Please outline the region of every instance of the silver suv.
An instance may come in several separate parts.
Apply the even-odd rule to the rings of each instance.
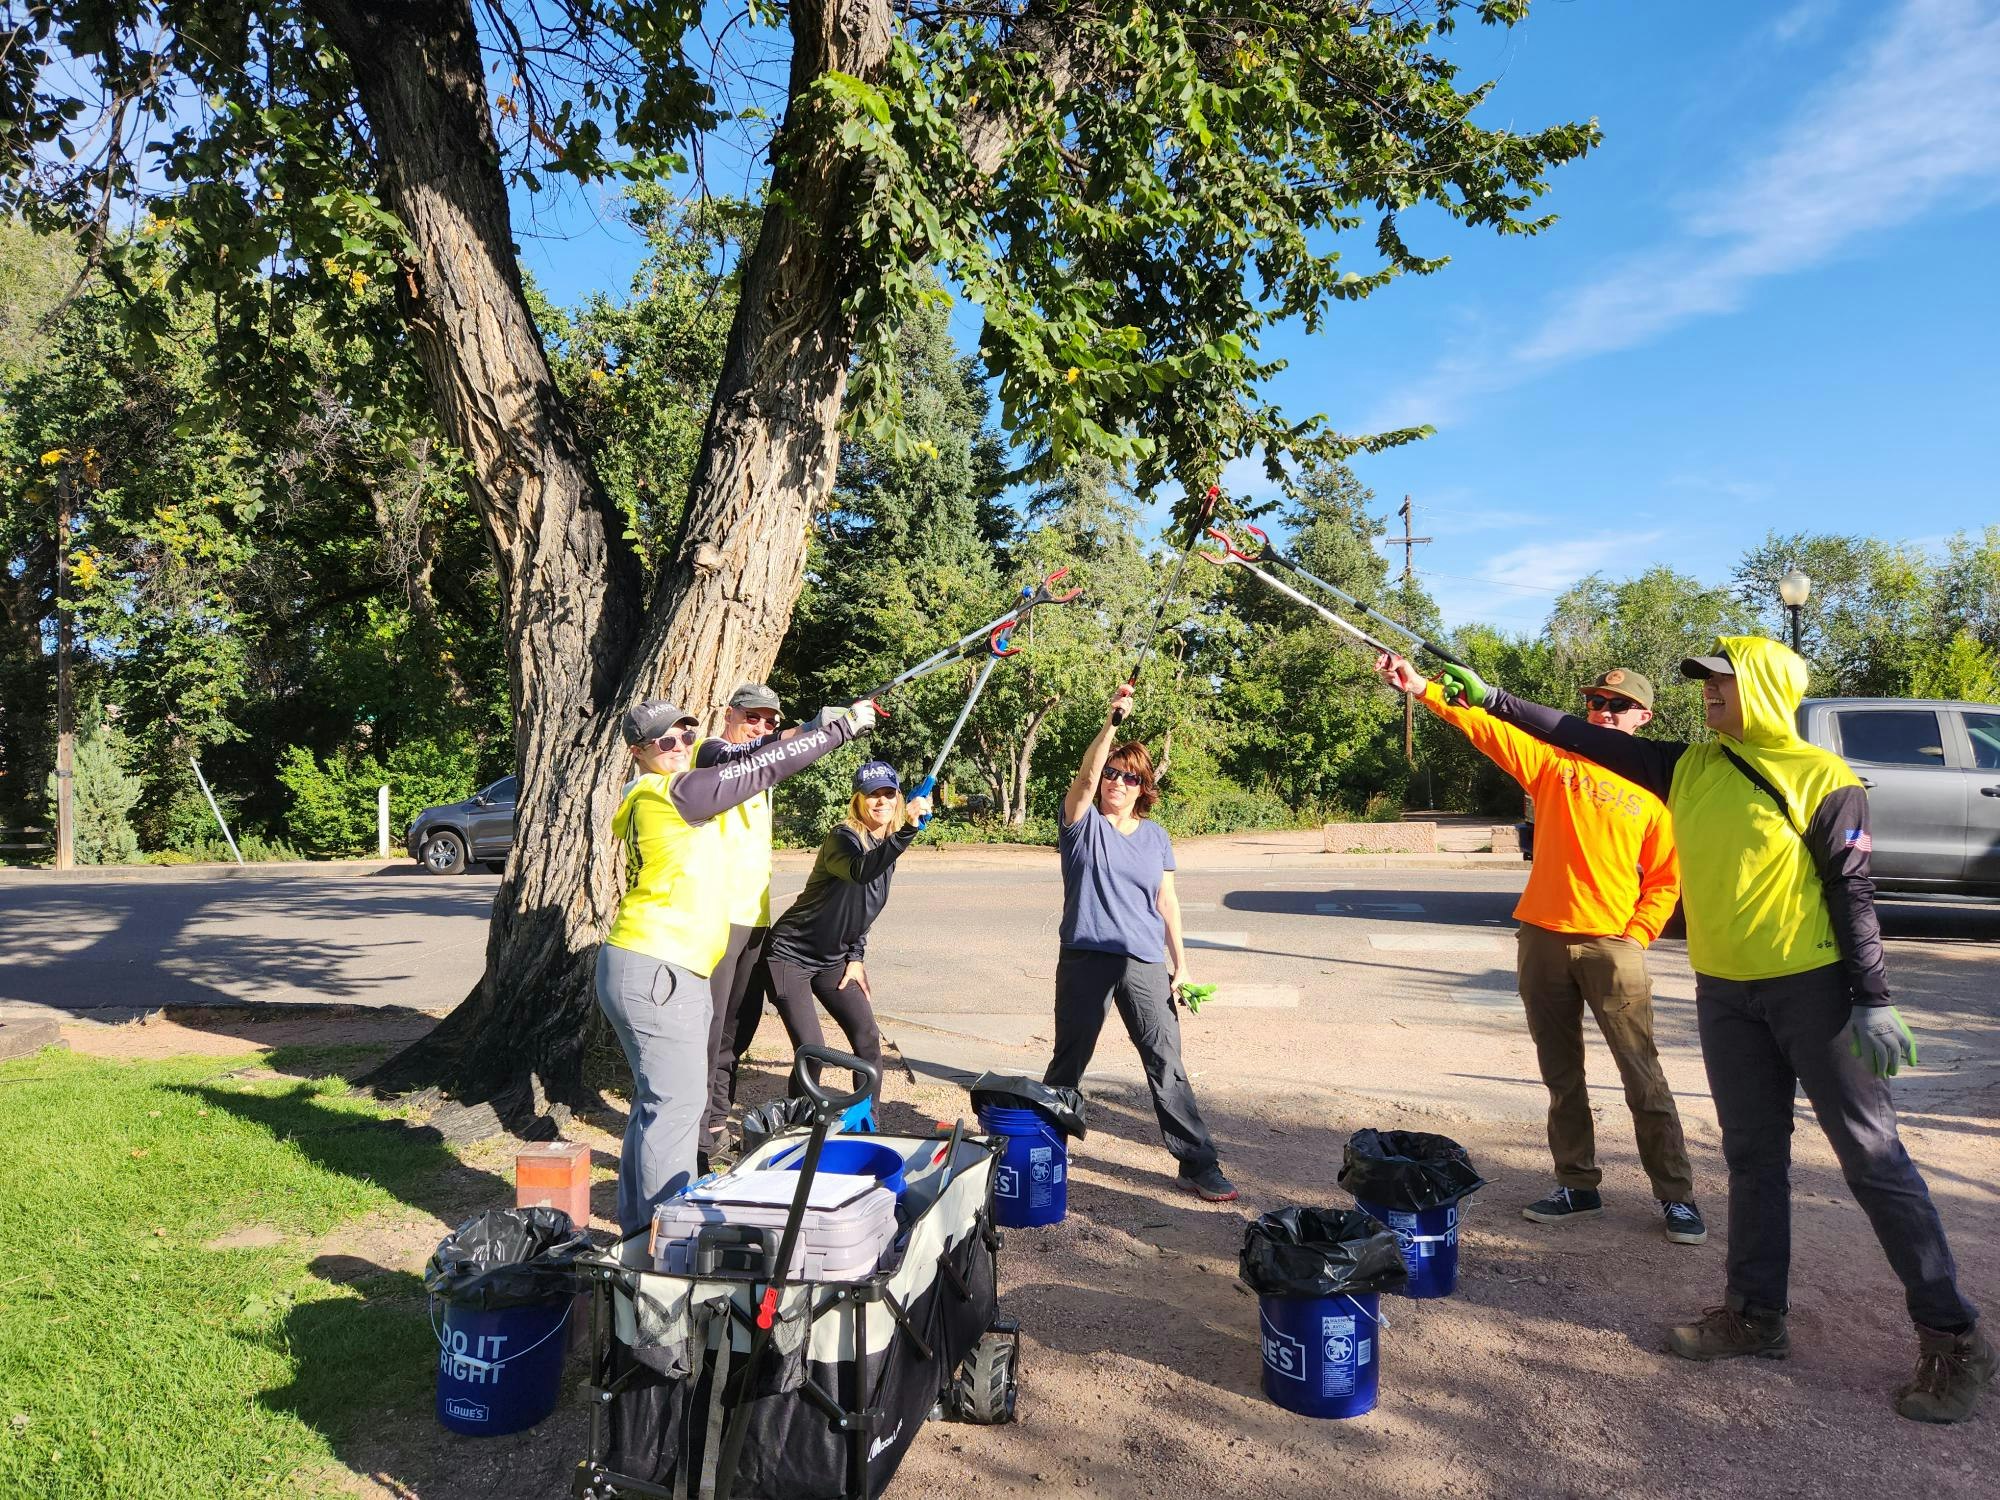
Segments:
[[[1802,701],[1798,713],[1799,732],[1811,742],[1841,755],[1868,789],[1873,843],[1872,872],[1884,891],[2000,895],[2000,706],[1966,702],[1867,698],[1821,698]]]
[[[406,849],[431,873],[443,875],[461,874],[473,863],[480,863],[499,874],[513,844],[518,778],[510,774],[462,801],[426,808],[416,816],[406,834]]]

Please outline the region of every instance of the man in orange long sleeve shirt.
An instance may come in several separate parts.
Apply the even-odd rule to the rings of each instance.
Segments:
[[[1528,1220],[1556,1225],[1603,1215],[1586,1077],[1582,1014],[1587,1004],[1619,1068],[1643,1166],[1663,1210],[1665,1236],[1674,1243],[1699,1244],[1706,1240],[1678,1112],[1662,1071],[1653,1035],[1651,982],[1643,956],[1676,905],[1679,876],[1669,814],[1656,795],[1575,754],[1553,747],[1487,715],[1455,706],[1399,656],[1377,662],[1385,683],[1421,697],[1426,709],[1454,726],[1535,799],[1536,843],[1532,873],[1514,915],[1520,923],[1517,970],[1520,992],[1549,1100],[1547,1130],[1558,1182],[1554,1192],[1521,1210]],[[1584,688],[1591,723],[1632,733],[1652,718],[1653,686],[1642,674],[1614,667]]]

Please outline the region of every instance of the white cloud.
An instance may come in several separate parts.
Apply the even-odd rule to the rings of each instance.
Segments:
[[[1645,532],[1615,531],[1529,542],[1482,561],[1478,575],[1458,575],[1447,568],[1435,570],[1419,566],[1418,571],[1450,625],[1481,620],[1528,626],[1537,625],[1545,618],[1557,595],[1580,579],[1600,570],[1622,575],[1635,571],[1648,546],[1667,535],[1663,529]]]
[[[1773,40],[1781,47],[1809,39],[1823,29],[1838,8],[1839,0],[1800,0],[1773,19],[1767,31]]]
[[[1730,312],[1741,306],[1759,281],[1825,263],[1870,233],[1910,221],[1934,209],[1959,210],[1982,205],[2000,193],[2000,8],[1986,0],[1907,0],[1839,74],[1806,98],[1767,149],[1701,192],[1662,247],[1635,254],[1557,302],[1536,327],[1505,348],[1447,357],[1372,415],[1370,428],[1450,420],[1472,397],[1511,387],[1561,364],[1642,344],[1696,318]]]

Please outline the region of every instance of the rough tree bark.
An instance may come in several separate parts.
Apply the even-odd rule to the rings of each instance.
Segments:
[[[768,671],[802,583],[808,516],[831,488],[839,412],[854,333],[842,311],[852,259],[842,223],[855,167],[829,151],[779,149],[779,187],[750,259],[690,498],[681,554],[649,595],[620,521],[564,410],[520,286],[474,22],[466,0],[405,4],[313,0],[312,8],[348,56],[379,158],[383,196],[408,228],[417,252],[402,292],[405,314],[442,428],[469,459],[474,492],[499,568],[510,650],[521,834],[496,903],[480,986],[429,1037],[384,1065],[371,1081],[389,1089],[435,1084],[517,1127],[546,1106],[584,1099],[582,1044],[593,1014],[591,964],[618,895],[616,852],[607,835],[617,786],[618,716],[636,696],[663,691],[700,711],[733,679]],[[870,78],[886,60],[891,15],[885,0],[794,5],[793,96],[830,70]]]

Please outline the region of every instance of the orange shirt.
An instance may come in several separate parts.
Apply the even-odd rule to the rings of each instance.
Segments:
[[[1513,915],[1520,921],[1558,932],[1592,936],[1620,935],[1649,946],[1671,915],[1680,884],[1670,816],[1658,796],[1577,755],[1551,746],[1480,711],[1447,704],[1438,683],[1432,681],[1422,697],[1427,709],[1465,733],[1473,745],[1513,778],[1535,799],[1535,846],[1530,879]]]

